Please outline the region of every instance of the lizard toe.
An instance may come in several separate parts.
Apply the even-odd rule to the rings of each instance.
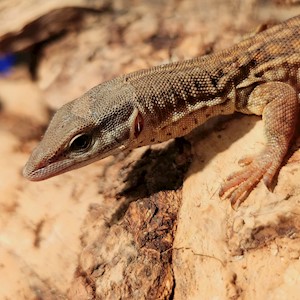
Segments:
[[[239,171],[234,173],[228,177],[226,181],[221,187],[219,194],[222,198],[225,194],[225,198],[230,200],[232,206],[237,208],[247,198],[250,193],[262,179],[268,188],[271,184],[274,176],[278,167],[277,163],[273,164],[271,159],[261,159],[261,157],[258,157],[249,164]]]

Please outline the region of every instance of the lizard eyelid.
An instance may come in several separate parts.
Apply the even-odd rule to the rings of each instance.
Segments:
[[[82,152],[87,150],[91,147],[93,142],[93,138],[91,134],[87,133],[81,133],[73,137],[69,143],[69,150],[77,152]]]

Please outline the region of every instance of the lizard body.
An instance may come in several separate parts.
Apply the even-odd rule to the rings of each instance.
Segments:
[[[298,117],[300,81],[300,15],[273,27],[222,51],[190,60],[163,65],[121,76],[96,86],[80,97],[65,105],[56,112],[41,142],[33,152],[23,171],[24,176],[33,181],[42,180],[82,166],[124,150],[157,143],[186,134],[213,116],[232,113],[238,111],[247,114],[263,115],[267,142],[265,149],[255,157],[243,159],[248,166],[228,178],[221,188],[220,195],[232,190],[229,195],[233,204],[241,202],[262,178],[268,187],[279,169],[293,135]]]

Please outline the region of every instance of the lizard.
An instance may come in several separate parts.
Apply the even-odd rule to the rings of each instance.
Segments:
[[[241,160],[244,165],[242,169],[234,173],[225,180],[221,186],[219,196],[228,198],[232,205],[239,206],[261,180],[269,187],[280,168],[288,150],[297,125],[299,106],[300,76],[300,16],[296,16],[261,32],[223,50],[188,60],[161,65],[119,76],[94,87],[76,99],[62,106],[54,115],[40,143],[33,151],[23,170],[23,176],[32,181],[39,181],[86,165],[111,155],[142,146],[155,144],[178,137],[184,136],[214,116],[231,114],[237,112],[262,116],[266,141],[264,149],[256,155],[249,156]]]

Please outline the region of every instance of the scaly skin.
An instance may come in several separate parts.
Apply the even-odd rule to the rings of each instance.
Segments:
[[[263,115],[267,143],[265,148],[258,156],[244,159],[246,166],[243,170],[230,176],[221,188],[220,196],[227,194],[233,205],[239,205],[257,184],[262,179],[268,187],[278,170],[287,151],[296,126],[299,107],[300,67],[300,15],[266,30],[223,51],[190,60],[160,66],[122,76],[94,87],[82,96],[60,108],[53,117],[41,142],[33,152],[23,171],[25,177],[34,181],[42,180],[85,165],[124,150],[161,142],[173,138],[185,135],[195,128],[214,116],[228,114],[238,111],[247,114]]]

